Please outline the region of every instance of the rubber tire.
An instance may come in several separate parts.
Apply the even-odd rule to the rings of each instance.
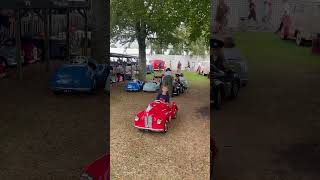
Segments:
[[[236,98],[238,96],[239,90],[239,83],[234,81],[233,81],[232,85],[231,94],[231,98]]]
[[[304,40],[301,36],[300,38],[301,34],[299,31],[296,35],[296,37],[295,41],[297,46],[303,46],[304,44]]]
[[[283,32],[282,32],[280,32],[280,38],[283,40],[287,40],[288,38],[286,34],[285,36]]]
[[[175,110],[175,115],[174,113],[173,119],[176,119],[177,118],[177,114],[178,112],[179,111]]]
[[[53,94],[56,95],[61,95],[63,93],[60,91],[53,91]]]
[[[5,67],[3,68],[7,69],[9,65],[8,64],[7,60],[3,57],[0,57],[0,62],[2,62],[3,61],[5,65]]]
[[[167,119],[164,126],[166,126],[164,128],[163,133],[167,133],[168,131],[168,121]]]
[[[221,109],[222,103],[222,95],[220,90],[218,90],[214,98],[214,108],[218,110]]]
[[[97,87],[95,78],[93,81],[92,87],[89,93],[90,94],[95,94],[96,92]]]
[[[182,86],[181,88],[181,94],[185,93],[184,92],[184,88]]]

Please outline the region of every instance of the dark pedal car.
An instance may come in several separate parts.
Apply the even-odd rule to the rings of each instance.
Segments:
[[[226,61],[232,70],[238,74],[240,79],[240,84],[241,86],[245,86],[247,85],[249,80],[248,75],[248,66],[245,60],[241,54],[240,49],[236,48],[225,48],[224,51],[224,57]]]
[[[175,96],[179,96],[182,92],[182,88],[180,83],[176,81],[174,81],[173,86],[173,88],[172,92],[173,90],[172,94]]]
[[[242,55],[240,49],[236,48],[225,48],[224,51],[224,57],[226,62],[231,69],[239,75],[240,81],[240,85],[242,86],[246,86],[248,83],[248,69],[247,64]]]
[[[213,103],[214,108],[219,109],[220,109],[222,104],[224,100],[229,99],[237,98],[240,87],[240,83],[241,83],[239,76],[236,72],[231,71],[226,73],[222,72],[213,72],[212,75],[210,83],[211,83],[211,90],[212,94],[211,99],[211,103]]]
[[[179,74],[175,74],[176,77],[175,80],[180,86],[181,90],[180,88],[180,93],[184,93],[187,89],[188,88],[187,83],[187,81],[182,77],[184,76],[182,76]],[[181,81],[181,76],[183,79]]]

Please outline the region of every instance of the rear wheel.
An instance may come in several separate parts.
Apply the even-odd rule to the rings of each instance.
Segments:
[[[176,110],[175,110],[173,119],[176,119],[177,117],[177,115],[178,111]]]

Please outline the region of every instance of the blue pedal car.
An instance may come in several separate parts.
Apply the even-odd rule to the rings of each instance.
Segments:
[[[127,91],[132,91],[130,92],[134,91],[136,92],[142,90],[144,83],[141,81],[137,80],[133,80],[131,81],[130,81],[126,84],[125,89]]]
[[[50,80],[50,89],[56,94],[64,92],[72,92],[76,91],[93,93],[98,87],[104,87],[106,82],[107,76],[107,68],[106,64],[97,64],[95,60],[87,57],[76,57],[70,61],[70,63],[63,65],[57,69],[53,75]]]
[[[160,90],[160,82],[154,81],[150,81],[146,83],[145,83],[143,87],[143,91],[146,92],[156,92]]]

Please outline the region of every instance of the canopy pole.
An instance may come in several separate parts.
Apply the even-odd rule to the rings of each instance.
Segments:
[[[45,33],[44,42],[45,40],[44,49],[44,56],[46,57],[44,57],[46,64],[46,72],[50,71],[49,70],[49,62],[50,64],[49,59],[49,41],[48,26],[48,11],[50,10],[46,9],[45,10],[44,17],[43,21],[44,19],[44,27]]]
[[[66,36],[66,51],[67,61],[71,60],[70,59],[70,10],[71,9],[67,8],[67,21]]]
[[[22,80],[23,77],[22,72],[22,67],[21,50],[21,22],[20,9],[17,9],[16,13],[15,14],[16,17],[15,22],[15,27],[16,43],[16,49],[17,65],[17,75],[19,80]]]
[[[87,9],[84,9],[84,13],[85,17],[84,16],[85,20],[85,43],[84,45],[85,47],[84,46],[85,50],[84,48],[85,53],[84,51],[85,56],[88,56],[88,22]]]
[[[52,53],[51,55],[52,39],[51,41],[52,34],[52,27],[53,29],[52,24],[52,9],[49,9],[49,61],[51,58]],[[49,67],[50,69],[50,65],[49,63]]]

